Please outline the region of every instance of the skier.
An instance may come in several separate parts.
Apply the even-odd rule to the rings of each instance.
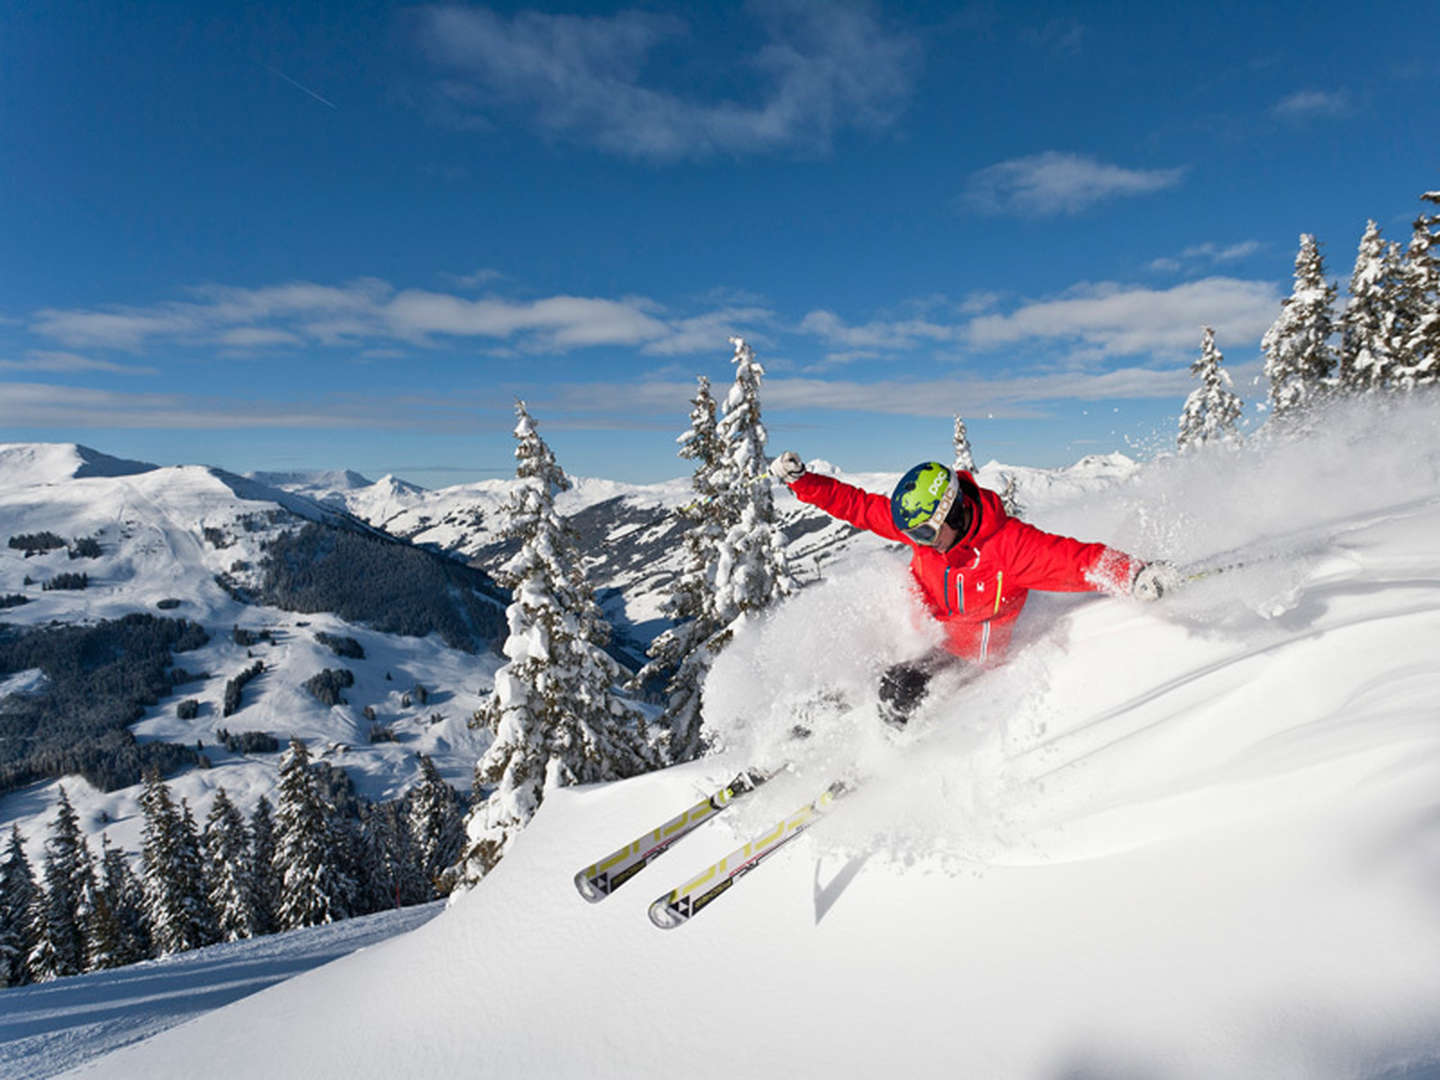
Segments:
[[[934,462],[919,463],[905,474],[889,499],[809,470],[795,451],[786,451],[771,464],[770,474],[788,485],[799,499],[849,523],[913,548],[910,568],[925,605],[945,629],[945,646],[916,661],[898,664],[885,671],[879,687],[882,716],[894,726],[903,726],[926,694],[931,677],[947,666],[964,661],[982,668],[1001,662],[1030,589],[1104,592],[1153,601],[1178,584],[1178,573],[1166,562],[1142,562],[1114,548],[1047,533],[1005,513],[999,494],[979,486],[971,474]]]

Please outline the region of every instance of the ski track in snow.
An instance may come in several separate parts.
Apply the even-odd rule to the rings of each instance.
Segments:
[[[0,991],[0,1074],[8,1080],[38,1080],[80,1065],[96,1057],[154,1035],[333,960],[418,927],[437,914],[442,905],[435,903],[247,941],[217,945],[127,967]]]

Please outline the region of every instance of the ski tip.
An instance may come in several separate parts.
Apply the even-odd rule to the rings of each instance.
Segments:
[[[688,918],[668,905],[672,895],[668,893],[652,903],[647,911],[651,923],[659,929],[668,930],[679,928]]]
[[[573,880],[576,888],[582,898],[591,903],[597,903],[605,899],[608,894],[597,882],[602,879],[594,874],[595,867],[589,867],[576,873]]]

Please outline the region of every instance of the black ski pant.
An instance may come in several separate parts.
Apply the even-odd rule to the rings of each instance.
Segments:
[[[904,727],[911,715],[927,695],[930,681],[937,673],[948,668],[964,666],[966,661],[944,649],[936,649],[917,660],[903,662],[892,666],[882,674],[879,686],[880,714],[885,721],[897,727]]]

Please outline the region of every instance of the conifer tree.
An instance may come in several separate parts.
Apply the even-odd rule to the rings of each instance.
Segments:
[[[180,838],[179,865],[181,886],[185,895],[194,898],[190,906],[193,923],[192,931],[198,947],[215,943],[219,939],[214,910],[210,903],[206,890],[204,859],[200,839],[200,831],[187,799],[182,798],[180,805]]]
[[[715,430],[713,465],[703,473],[709,497],[700,503],[704,516],[693,531],[704,563],[702,572],[697,558],[692,595],[698,599],[698,610],[689,628],[676,631],[683,648],[683,658],[670,682],[664,735],[666,760],[683,762],[703,752],[703,682],[716,657],[742,622],[796,588],[785,556],[785,539],[777,521],[768,475],[767,434],[761,416],[760,387],[764,372],[752,349],[742,338],[731,338],[736,375]]]
[[[1415,221],[1412,235],[1400,273],[1399,303],[1400,341],[1394,381],[1396,388],[1410,390],[1440,383],[1440,213],[1421,214]],[[1440,207],[1440,191],[1430,191],[1420,197]]]
[[[1191,365],[1191,373],[1200,380],[1200,385],[1187,397],[1180,417],[1177,444],[1180,450],[1197,449],[1209,443],[1236,443],[1240,437],[1237,425],[1243,413],[1243,403],[1229,388],[1232,384],[1230,376],[1222,367],[1223,355],[1216,346],[1213,328],[1205,327],[1200,355]]]
[[[337,839],[331,822],[332,810],[322,796],[310,763],[308,751],[303,742],[293,737],[281,764],[278,803],[276,813],[274,866],[281,885],[275,919],[280,930],[332,923],[348,917],[355,884],[345,874],[337,856]]]
[[[123,850],[110,845],[106,834],[102,834],[102,853],[100,861],[100,892],[111,915],[115,919],[117,938],[116,955],[119,966],[136,962],[151,956],[151,945],[149,929],[145,919],[145,898],[143,886],[132,869],[129,858]]]
[[[204,875],[207,898],[215,916],[217,936],[221,941],[235,941],[255,936],[260,933],[250,852],[250,838],[243,818],[221,786],[217,791],[205,824],[201,842],[204,856]]]
[[[1002,474],[1002,487],[999,493],[1005,513],[1012,517],[1022,517],[1026,509],[1018,497],[1018,479],[1014,473],[1006,472]]]
[[[1336,292],[1334,285],[1326,281],[1323,260],[1314,236],[1302,233],[1294,270],[1294,286],[1291,296],[1283,302],[1281,313],[1262,339],[1262,349],[1266,357],[1264,372],[1269,381],[1270,412],[1274,420],[1283,427],[1296,425],[1306,413],[1327,396],[1327,384],[1335,365],[1334,353],[1330,343],[1334,330],[1333,308]]]
[[[197,839],[191,833],[193,822],[187,807],[177,808],[159,774],[152,771],[146,778],[140,802],[145,821],[142,836],[142,878],[145,894],[145,915],[151,931],[153,952],[159,957],[196,948],[209,943],[210,912],[203,891]]]
[[[402,799],[374,805],[369,809],[363,834],[365,869],[363,887],[366,908],[373,911],[402,907],[432,899],[434,894],[431,886],[422,879],[419,869],[419,857],[411,832]],[[458,854],[458,841],[452,854],[452,862]]]
[[[1337,375],[1339,390],[1351,394],[1385,389],[1392,379],[1395,362],[1396,321],[1399,309],[1398,284],[1399,257],[1397,244],[1386,244],[1375,221],[1370,220],[1360,242],[1349,286],[1349,297],[1341,319],[1341,343]]]
[[[250,820],[251,848],[248,859],[254,890],[254,899],[256,908],[257,934],[268,934],[276,930],[275,911],[278,905],[279,887],[274,868],[275,842],[273,817],[268,799],[262,795]]]
[[[32,982],[46,982],[75,972],[67,969],[66,964],[56,948],[56,937],[50,926],[50,905],[46,890],[42,884],[37,890],[32,905],[29,920],[33,942],[31,951],[25,962]]]
[[[633,683],[638,686],[655,677],[665,677],[666,708],[661,718],[660,755],[669,762],[694,756],[692,732],[699,732],[702,684],[711,656],[705,645],[720,628],[712,601],[714,572],[728,524],[724,519],[724,506],[718,501],[714,478],[722,448],[717,432],[716,406],[707,376],[699,376],[696,397],[691,400],[690,426],[678,439],[680,457],[694,462],[691,485],[696,498],[679,512],[689,522],[683,539],[681,566],[661,610],[675,624],[656,637],[647,652],[651,659],[636,676]]]
[[[585,578],[574,531],[555,509],[554,496],[571,485],[522,402],[516,402],[517,482],[508,509],[507,537],[520,541],[519,550],[495,575],[515,596],[507,611],[509,634],[502,649],[509,662],[496,673],[494,693],[475,719],[494,733],[492,744],[475,768],[476,789],[489,789],[488,798],[473,809],[466,820],[468,842],[461,862],[447,874],[447,884],[473,885],[499,861],[515,835],[528,823],[550,788],[615,779],[643,771],[650,763],[642,718],[617,697],[612,688],[620,676],[619,666],[603,651],[609,632]]]
[[[6,987],[22,985],[30,981],[28,959],[36,943],[32,918],[39,890],[29,861],[24,849],[24,841],[17,825],[13,825],[0,870],[0,986]]]
[[[963,471],[973,473],[975,469],[975,463],[965,423],[962,417],[958,413],[955,417],[953,437],[954,449],[954,471]]]
[[[64,789],[59,787],[57,816],[51,824],[44,855],[44,921],[39,929],[45,938],[37,955],[45,978],[51,978],[81,973],[86,970],[88,953],[87,936],[94,882],[94,860],[79,826],[78,818]]]
[[[713,479],[728,528],[721,542],[714,575],[714,597],[715,622],[730,631],[735,621],[764,608],[795,589],[785,554],[785,539],[776,518],[771,487],[764,481],[769,471],[765,450],[768,437],[761,418],[760,385],[765,371],[743,339],[733,337],[735,377],[716,432],[722,448]]]
[[[89,900],[90,915],[87,942],[86,971],[98,971],[120,967],[126,963],[120,925],[103,891],[96,886]]]
[[[408,795],[409,809],[406,819],[408,836],[412,839],[416,866],[421,879],[431,891],[444,872],[458,858],[464,837],[464,822],[456,792],[440,775],[432,760],[427,755],[420,755],[421,779]]]

